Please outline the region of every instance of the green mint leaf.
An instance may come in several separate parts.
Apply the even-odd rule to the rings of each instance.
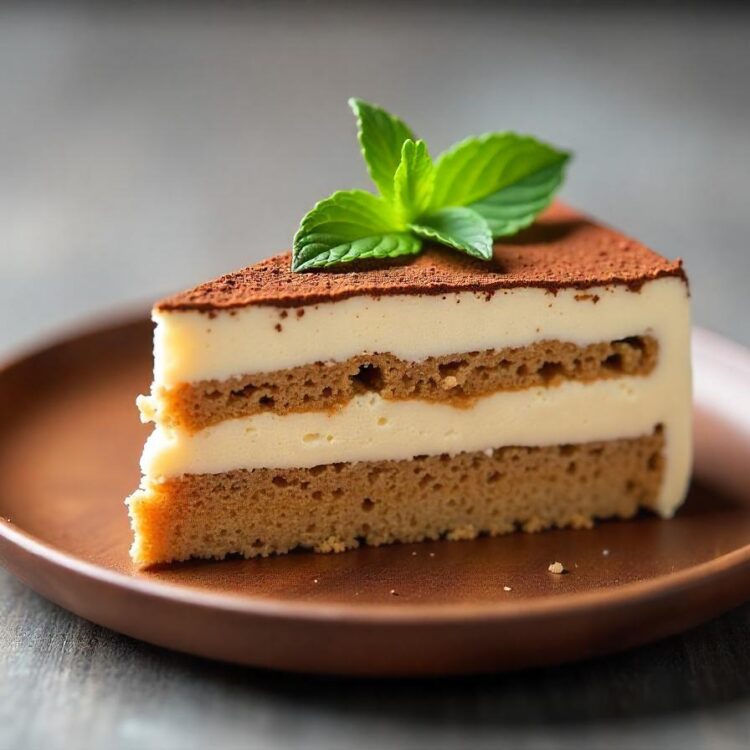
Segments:
[[[327,267],[366,258],[389,258],[418,253],[421,248],[421,240],[407,232],[407,228],[400,220],[394,208],[381,198],[360,190],[338,191],[319,203],[303,218],[293,243],[292,270],[299,271]]]
[[[564,177],[565,159],[555,164],[540,170],[514,184],[499,191],[477,202],[470,204],[471,208],[485,218],[495,238],[514,234],[532,223],[538,214],[550,204],[555,193],[562,184]]]
[[[363,157],[366,163],[369,174],[383,197],[390,201],[393,200],[394,184],[394,175],[400,163],[404,141],[415,138],[410,129],[403,121],[375,105],[354,98],[349,100],[349,104],[357,119],[358,137]]]
[[[411,229],[419,236],[447,245],[483,260],[490,260],[493,254],[492,249],[492,235],[487,221],[477,212],[467,207],[448,207],[423,217],[411,225]]]
[[[419,253],[424,238],[438,242],[478,258],[491,260],[493,238],[511,235],[531,224],[539,213],[547,207],[562,183],[569,154],[528,136],[507,132],[469,138],[452,146],[433,163],[424,142],[416,140],[406,123],[379,107],[355,98],[348,101],[357,119],[358,137],[367,168],[380,193],[380,197],[361,191],[340,191],[317,204],[303,219],[293,242],[292,271],[324,268],[364,258],[389,258]]]
[[[422,245],[421,239],[409,233],[393,233],[382,235],[376,235],[342,243],[329,248],[297,266],[293,270],[299,272],[313,269],[329,267],[358,260],[392,258],[420,253]]]
[[[435,184],[430,207],[435,210],[448,206],[465,206],[473,204],[521,181],[548,167],[565,162],[569,155],[531,137],[508,133],[492,133],[476,138],[469,138],[454,145],[438,158],[435,165]]]
[[[403,220],[407,223],[423,213],[429,205],[434,183],[434,167],[425,143],[421,140],[415,142],[411,139],[407,139],[402,146],[400,162],[394,176],[394,204]]]

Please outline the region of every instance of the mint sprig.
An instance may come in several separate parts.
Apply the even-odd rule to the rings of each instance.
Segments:
[[[511,133],[495,133],[465,139],[446,150],[433,163],[424,141],[417,140],[403,121],[374,105],[353,98],[349,103],[357,119],[359,143],[369,173],[379,191],[379,197],[362,190],[339,191],[319,203],[303,218],[293,241],[292,271],[319,269],[367,258],[392,258],[419,253],[424,238],[484,260],[492,259],[492,239],[511,235],[531,224],[539,213],[547,207],[563,182],[565,166],[571,155],[528,136]]]

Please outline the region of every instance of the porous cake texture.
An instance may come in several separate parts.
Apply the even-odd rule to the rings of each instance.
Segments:
[[[284,254],[163,301],[155,306],[155,377],[150,395],[139,398],[142,417],[156,423],[142,456],[143,484],[128,500],[134,538],[131,556],[140,565],[233,554],[256,557],[303,548],[329,553],[369,544],[542,530],[551,527],[587,527],[599,518],[630,517],[641,507],[669,517],[684,499],[690,468],[689,294],[681,264],[661,258],[643,245],[558,204],[527,231],[495,247],[495,262],[487,263],[434,249],[398,263],[358,264],[343,272],[292,274]]]
[[[419,399],[450,402],[457,407],[472,405],[476,398],[501,390],[525,389],[534,386],[553,386],[567,380],[590,381],[627,375],[647,375],[655,366],[658,354],[658,343],[650,336],[636,337],[582,346],[561,341],[543,341],[528,346],[430,357],[417,362],[406,361],[387,353],[367,353],[339,362],[318,363],[271,372],[246,375],[225,380],[207,380],[161,389],[160,399],[171,426],[193,431],[230,419],[265,412],[282,414],[305,411],[322,411],[341,406],[363,392],[374,392],[386,399]]]
[[[520,529],[531,533],[552,527],[588,528],[596,518],[627,518],[656,501],[663,471],[663,432],[658,428],[650,435],[638,438],[540,448],[510,447],[456,455],[420,456],[410,460],[327,464],[307,469],[260,469],[185,476],[165,481],[148,494],[136,495],[130,504],[136,530],[135,558],[144,562],[224,557],[229,550],[249,558],[287,552],[299,546],[321,552],[339,552],[360,546],[439,539],[471,539],[483,532],[494,536]]]

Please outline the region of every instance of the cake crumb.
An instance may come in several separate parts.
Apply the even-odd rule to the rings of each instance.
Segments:
[[[417,552],[416,551],[412,551],[412,556],[416,556],[417,554]]]
[[[511,587],[506,585],[507,586],[503,586],[503,590],[507,592],[509,592],[513,589]]]
[[[574,298],[577,301],[591,300],[595,305],[600,299],[599,295],[587,293],[580,294],[576,294]]]
[[[398,594],[396,590],[395,589],[391,589],[390,591],[390,595],[394,596],[398,596]]]
[[[435,553],[430,551],[429,556],[434,558],[435,557]]]
[[[608,549],[603,549],[602,551],[602,555],[605,556],[609,556],[610,552],[610,550]]]
[[[557,561],[549,565],[548,570],[550,572],[557,575],[563,574],[566,571],[562,563]]]
[[[315,584],[319,583],[319,579],[315,578],[314,577],[313,581]]]
[[[454,376],[451,375],[444,378],[442,382],[442,386],[445,390],[449,390],[455,388],[458,384],[458,379]]]

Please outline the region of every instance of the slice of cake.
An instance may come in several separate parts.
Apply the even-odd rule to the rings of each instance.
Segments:
[[[293,273],[286,253],[159,302],[155,308],[155,369],[152,393],[138,400],[143,417],[156,425],[142,456],[142,487],[127,500],[135,536],[131,557],[139,564],[240,554],[247,557],[283,553],[300,546],[325,553],[371,544],[540,530],[551,527],[588,527],[597,518],[630,517],[643,507],[669,518],[685,497],[691,463],[689,327],[689,293],[681,263],[664,259],[637,242],[557,203],[518,236],[495,242],[490,262],[433,246],[405,260],[365,261],[323,273]]]

